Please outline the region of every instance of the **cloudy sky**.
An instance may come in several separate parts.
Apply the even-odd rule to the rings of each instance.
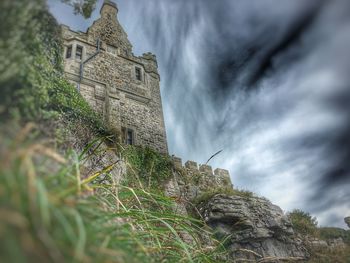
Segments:
[[[345,226],[343,219],[350,211],[350,0],[320,0],[190,0],[116,0],[119,7],[119,20],[126,30],[133,45],[135,56],[150,51],[157,54],[162,81],[161,88],[170,153],[189,160],[205,163],[210,156],[220,150],[224,150],[210,162],[211,166],[229,169],[235,187],[250,190],[268,198],[288,212],[296,207],[307,211],[318,218],[320,225]],[[87,20],[73,14],[72,9],[56,0],[49,0],[50,8],[60,23],[68,24],[72,29],[84,31],[99,15],[101,0],[91,19]]]

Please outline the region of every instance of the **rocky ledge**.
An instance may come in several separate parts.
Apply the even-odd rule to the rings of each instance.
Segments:
[[[345,222],[348,226],[350,229],[350,215],[349,217],[345,217],[344,220]]]
[[[198,209],[201,214],[208,225],[214,229],[219,238],[227,238],[227,247],[230,252],[230,258],[237,262],[248,262],[246,260],[269,262],[279,262],[283,260],[303,260],[308,257],[306,249],[302,246],[302,241],[295,236],[291,222],[281,209],[266,199],[257,197],[233,196],[218,194],[208,200],[198,205]]]

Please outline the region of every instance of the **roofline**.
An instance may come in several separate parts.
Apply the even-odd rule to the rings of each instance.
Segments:
[[[119,10],[116,3],[110,0],[104,0],[104,1],[101,8],[100,12],[101,14],[102,8],[106,5],[108,5],[113,7],[119,11]]]

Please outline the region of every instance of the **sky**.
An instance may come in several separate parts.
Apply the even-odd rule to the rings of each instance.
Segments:
[[[149,51],[157,55],[161,80],[161,89],[169,152],[184,159],[204,163],[217,151],[224,150],[208,163],[213,166],[228,169],[235,188],[249,190],[266,197],[286,211],[299,208],[318,218],[319,225],[345,227],[343,218],[350,214],[350,1],[346,0],[219,0],[215,1],[207,0],[115,0],[119,8],[118,18],[128,35],[137,56]],[[90,20],[74,15],[72,8],[56,0],[49,0],[50,9],[60,23],[68,25],[75,30],[85,31],[98,16],[102,0],[99,1]]]

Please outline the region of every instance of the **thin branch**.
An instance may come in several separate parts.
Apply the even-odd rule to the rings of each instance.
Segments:
[[[214,158],[214,157],[219,154],[224,150],[221,150],[219,151],[210,157],[205,164],[206,166],[208,164],[210,160]]]

